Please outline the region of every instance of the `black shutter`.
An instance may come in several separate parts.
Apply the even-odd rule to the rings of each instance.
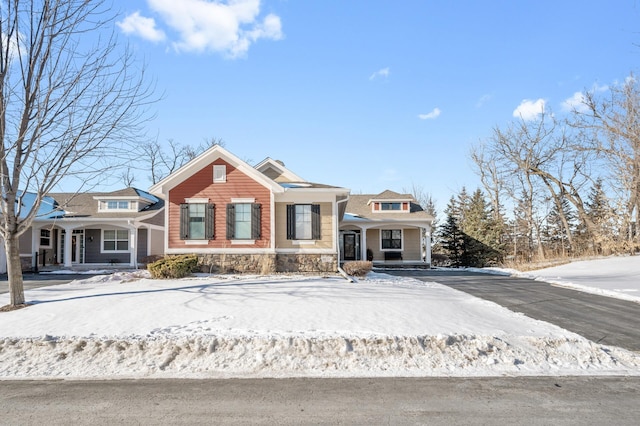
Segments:
[[[209,240],[214,239],[214,232],[215,232],[214,228],[215,208],[215,204],[208,204],[205,213],[205,238]]]
[[[235,238],[235,204],[227,204],[226,213],[226,239],[231,240]]]
[[[180,204],[180,239],[182,240],[189,239],[189,213],[188,204]]]
[[[320,205],[318,204],[312,204],[311,206],[312,218],[311,216],[312,222],[312,239],[317,240],[321,240],[321,226]]]
[[[295,238],[295,205],[287,205],[287,239],[290,240],[294,240]]]
[[[251,238],[256,240],[261,238],[261,204],[253,203],[252,205],[251,218]]]

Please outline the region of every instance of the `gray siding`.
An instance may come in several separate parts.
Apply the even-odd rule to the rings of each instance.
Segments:
[[[138,228],[138,238],[137,255],[137,259],[139,263],[143,258],[147,256],[147,244],[148,240],[147,236],[148,230],[145,228]]]

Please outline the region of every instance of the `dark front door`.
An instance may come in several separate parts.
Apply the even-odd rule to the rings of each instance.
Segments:
[[[343,234],[344,252],[344,260],[356,260],[356,234]]]

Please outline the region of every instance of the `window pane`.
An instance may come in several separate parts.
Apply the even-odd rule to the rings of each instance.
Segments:
[[[105,230],[104,233],[104,239],[107,240],[107,239],[111,240],[115,239],[116,235],[116,231],[114,230]]]
[[[311,239],[312,237],[311,205],[296,205],[296,216],[295,220],[296,232],[296,239]]]
[[[235,204],[235,239],[251,239],[251,204]]]
[[[117,239],[120,240],[128,240],[128,236],[129,232],[126,230],[118,230],[116,231],[117,235]]]
[[[128,241],[117,241],[116,246],[117,246],[117,250],[125,251],[128,250]]]
[[[189,235],[190,239],[205,239],[205,204],[189,204]]]
[[[115,241],[104,241],[104,250],[107,251],[111,251],[115,250]]]

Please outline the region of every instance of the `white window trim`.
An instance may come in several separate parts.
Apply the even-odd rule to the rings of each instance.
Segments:
[[[39,247],[43,249],[51,249],[52,245],[53,231],[49,229],[40,229],[39,237],[38,239]],[[42,231],[49,231],[49,237],[43,237],[49,239],[49,244],[47,245],[43,245],[39,243],[42,241]]]
[[[379,247],[381,252],[386,252],[391,251],[389,252],[398,251],[404,251],[404,229],[400,228],[401,229],[395,228],[383,228],[385,229],[380,229],[379,236]],[[383,231],[393,231],[398,229],[401,233],[401,238],[400,236],[401,243],[401,247],[399,248],[391,248],[383,249],[382,246],[382,242],[383,240],[382,235]]]
[[[306,245],[315,245],[317,240],[290,240],[292,241],[292,245],[299,245],[297,246]]]
[[[102,254],[109,254],[130,253],[131,251],[131,234],[130,230],[126,229],[110,228],[101,229],[100,252]],[[123,230],[127,232],[127,236],[128,248],[127,250],[104,250],[104,240],[105,242],[104,233],[105,231],[123,231]],[[116,239],[116,247],[117,245],[117,241],[121,241]]]
[[[226,166],[227,165],[213,165],[213,183],[225,183],[227,179]]]
[[[249,239],[233,239],[229,241],[231,241],[231,245],[253,245],[255,244],[255,240]]]
[[[234,204],[244,204],[255,203],[255,198],[231,198],[231,203]]]
[[[183,240],[185,245],[208,245],[209,241],[210,240],[203,239],[199,239],[195,240],[188,239],[190,240]]]
[[[116,199],[110,200],[106,199],[99,201],[99,212],[122,212],[137,211],[137,204],[135,201],[127,199]],[[128,208],[108,208],[108,202],[117,202],[115,203],[124,202],[128,202]],[[135,202],[135,208],[133,207]]]
[[[209,203],[209,199],[207,198],[185,198],[185,203],[190,204],[207,204]]]

